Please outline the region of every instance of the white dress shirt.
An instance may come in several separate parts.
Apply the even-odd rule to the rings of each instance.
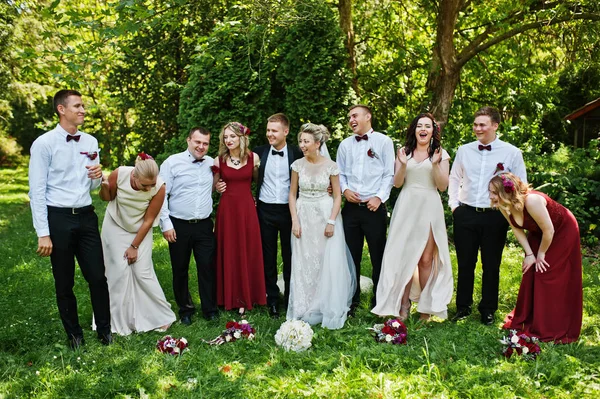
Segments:
[[[160,228],[164,232],[174,228],[169,216],[184,220],[205,219],[211,215],[213,203],[212,196],[213,174],[211,168],[214,159],[208,156],[203,157],[204,161],[194,163],[195,158],[187,151],[172,155],[164,161],[160,168],[160,177],[166,182],[166,191],[165,200],[161,209],[160,218]]]
[[[449,206],[453,209],[462,204],[483,208],[490,208],[489,185],[490,179],[500,170],[499,163],[505,172],[511,172],[520,178],[523,182],[527,183],[526,170],[521,151],[514,146],[496,138],[491,144],[491,151],[478,149],[481,142],[477,141],[459,147],[449,177]]]
[[[80,136],[79,141],[72,140],[68,142],[66,140],[69,133],[58,124],[56,128],[38,137],[32,145],[29,168],[29,195],[34,227],[38,237],[50,236],[47,213],[47,206],[66,208],[77,208],[92,205],[90,191],[100,185],[102,179],[91,179],[87,177],[88,171],[85,166],[99,164],[99,151],[97,139],[90,135],[79,131],[75,134]],[[97,156],[93,160],[82,152],[90,154],[96,152]]]
[[[338,149],[336,159],[340,172],[340,182],[342,194],[347,188],[358,193],[361,199],[365,201],[372,197],[377,196],[383,202],[388,200],[393,183],[394,169],[394,146],[392,141],[388,136],[371,130],[367,134],[368,140],[356,141],[356,134],[343,140]]]
[[[271,154],[273,150],[277,151],[272,145],[269,149],[264,170],[264,176],[260,191],[259,200],[264,203],[271,204],[287,204],[289,200],[290,180],[290,167],[288,157],[288,150],[287,145],[282,148],[283,156],[275,155]]]

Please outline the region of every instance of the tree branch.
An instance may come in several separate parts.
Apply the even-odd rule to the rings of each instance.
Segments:
[[[482,43],[482,42],[475,44],[475,41],[460,52],[457,58],[455,67],[459,69],[463,66],[476,55],[501,42],[526,31],[570,21],[579,20],[600,21],[600,14],[590,13],[580,13],[573,15],[566,15],[561,17],[528,23],[509,30],[499,35],[492,38],[486,42]]]

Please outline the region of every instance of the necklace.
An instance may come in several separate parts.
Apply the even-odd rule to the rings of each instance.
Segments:
[[[241,160],[239,159],[234,159],[230,157],[231,163],[235,166],[239,166],[241,164]]]

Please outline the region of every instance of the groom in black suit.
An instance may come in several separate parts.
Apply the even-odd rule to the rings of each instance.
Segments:
[[[288,300],[290,291],[291,259],[291,237],[292,221],[288,204],[291,173],[290,165],[296,160],[302,158],[303,154],[297,146],[287,145],[286,138],[289,132],[289,119],[282,113],[277,113],[268,118],[267,130],[266,135],[269,143],[252,149],[259,156],[261,161],[258,174],[256,198],[257,202],[257,209],[261,234],[268,308],[273,319],[279,317],[278,305],[280,292],[277,283],[277,246],[278,234],[281,244],[283,267],[283,275],[285,283],[285,304]]]

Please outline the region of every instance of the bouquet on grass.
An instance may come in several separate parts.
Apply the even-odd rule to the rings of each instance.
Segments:
[[[307,322],[300,320],[288,320],[281,325],[275,335],[275,341],[278,346],[280,346],[287,351],[301,352],[311,347],[314,333],[311,327]]]
[[[234,321],[230,321],[226,323],[226,329],[217,337],[210,341],[203,341],[211,345],[221,345],[225,343],[231,342],[235,342],[237,340],[245,338],[252,341],[255,337],[255,330],[249,322],[245,320],[241,320],[238,322]]]
[[[510,358],[515,353],[521,356],[527,360],[534,360],[541,351],[539,344],[539,339],[526,333],[518,333],[517,330],[510,330],[510,334],[499,341],[504,345],[503,354],[506,358]]]
[[[381,343],[400,344],[407,344],[407,328],[403,322],[398,319],[389,319],[383,324],[375,324],[372,328],[368,328],[373,334],[376,341]]]
[[[180,355],[184,352],[189,350],[188,347],[188,342],[184,337],[177,339],[169,335],[166,335],[161,339],[157,341],[156,347],[160,352],[170,354],[175,356]]]

